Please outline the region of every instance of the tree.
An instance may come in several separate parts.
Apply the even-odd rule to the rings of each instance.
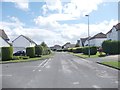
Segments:
[[[41,45],[37,45],[36,47],[35,45],[35,53],[38,57],[39,56],[43,54],[43,47]]]
[[[46,47],[47,47],[47,45],[44,41],[43,43],[42,41],[41,46]]]
[[[76,47],[80,47],[80,45],[78,43],[74,46]]]

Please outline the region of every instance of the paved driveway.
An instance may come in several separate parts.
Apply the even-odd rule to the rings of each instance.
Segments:
[[[111,55],[104,57],[92,58],[88,58],[86,59],[94,62],[98,62],[109,61],[116,61],[120,60],[120,55]]]

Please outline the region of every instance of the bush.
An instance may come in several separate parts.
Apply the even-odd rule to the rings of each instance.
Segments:
[[[116,54],[120,54],[120,41],[115,41],[107,40],[102,43],[103,52],[106,52],[104,53],[112,55]]]
[[[63,49],[64,52],[70,51],[67,49]]]
[[[69,52],[73,52],[73,48],[68,48],[67,51]]]
[[[2,56],[2,61],[6,61],[12,59],[13,57],[13,47],[3,47],[1,48]]]
[[[42,55],[43,53],[43,47],[41,45],[37,45],[36,47],[35,45],[35,55],[38,56]]]
[[[96,55],[97,51],[97,47],[93,46],[91,48],[90,46],[90,55]],[[86,55],[88,55],[89,53],[88,54],[89,47],[83,47],[82,49],[82,53]]]
[[[77,48],[73,49],[73,53],[82,53],[82,48],[78,47],[80,48]]]
[[[27,47],[26,50],[26,55],[30,57],[31,58],[35,57],[35,47]]]
[[[45,47],[43,47],[43,55],[47,55],[51,53],[51,50],[49,48]]]

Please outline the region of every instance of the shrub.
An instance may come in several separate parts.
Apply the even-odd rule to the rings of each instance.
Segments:
[[[93,46],[91,48],[90,46],[90,55],[95,55],[97,52],[97,47]],[[82,48],[82,53],[86,55],[88,55],[89,53],[88,54],[89,47],[86,47]]]
[[[26,55],[30,57],[31,58],[35,57],[35,47],[27,47],[26,50]]]
[[[11,60],[17,60],[21,59],[20,56],[13,56],[13,59]]]
[[[68,48],[67,51],[69,52],[73,52],[73,48]]]
[[[69,50],[67,49],[63,49],[64,52],[67,52]]]
[[[103,52],[106,52],[104,53],[112,55],[115,54],[120,54],[120,41],[115,41],[107,40],[102,43]]]
[[[43,55],[47,55],[51,53],[51,50],[49,48],[45,47],[43,47]]]
[[[2,56],[2,61],[6,61],[12,59],[13,57],[13,47],[3,47],[1,48]]]
[[[35,55],[38,56],[42,55],[43,53],[43,47],[41,45],[37,45],[36,47],[35,45]]]
[[[29,59],[29,56],[23,56],[22,59]]]
[[[73,49],[73,53],[82,53],[82,48],[78,47],[80,48],[77,48]]]

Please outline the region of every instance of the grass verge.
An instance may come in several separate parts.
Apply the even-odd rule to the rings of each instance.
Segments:
[[[110,61],[108,62],[97,62],[97,63],[107,66],[120,70],[120,62],[118,61]]]
[[[35,61],[40,60],[47,59],[53,56],[53,53],[49,55],[44,55],[40,57],[31,58],[27,59],[19,59],[6,61],[0,61],[0,64],[11,63],[15,63],[24,62]]]
[[[96,55],[90,55],[90,57],[87,55],[80,53],[81,54],[77,53],[79,54],[75,53],[69,53],[72,54],[81,58],[85,58],[83,59],[88,58],[95,58],[100,57],[100,55],[98,51]],[[102,53],[103,56],[105,56],[105,53]]]

